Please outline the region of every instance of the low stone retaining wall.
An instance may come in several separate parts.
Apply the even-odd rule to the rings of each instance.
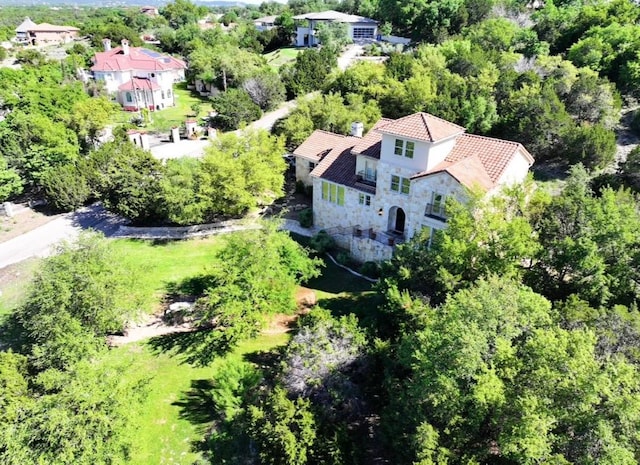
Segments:
[[[231,220],[215,223],[181,227],[142,227],[120,226],[116,232],[112,237],[123,238],[152,239],[179,239],[201,237],[212,235],[228,233],[237,231],[253,229],[258,229],[262,226],[256,223],[252,223],[246,220]]]

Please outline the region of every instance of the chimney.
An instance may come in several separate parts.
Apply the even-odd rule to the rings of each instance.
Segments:
[[[107,38],[104,38],[102,41],[104,49],[104,51],[110,51],[111,49],[111,40]]]
[[[363,136],[364,126],[362,122],[353,122],[351,126],[351,135],[354,137],[362,138]]]
[[[129,41],[126,39],[122,39],[121,43],[122,49],[124,55],[128,55],[129,53]]]

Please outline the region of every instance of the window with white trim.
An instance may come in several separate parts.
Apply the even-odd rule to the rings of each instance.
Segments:
[[[414,155],[415,143],[411,141],[405,141],[401,139],[395,139],[394,152],[395,155],[402,156],[412,159]]]
[[[126,102],[128,103],[132,103],[133,99],[132,101],[132,96],[130,92],[126,92]]]
[[[344,202],[345,190],[344,186],[340,186],[335,184],[324,181],[322,181],[322,199],[341,206],[344,206]]]
[[[400,176],[392,175],[391,178],[391,190],[397,192],[408,195],[410,191],[410,179],[401,177]]]
[[[432,192],[432,198],[430,203],[426,205],[425,216],[432,216],[440,218],[446,218],[446,213],[445,209],[446,203],[446,196],[440,193]]]
[[[370,206],[371,204],[371,196],[366,194],[360,193],[359,196],[359,204],[367,206]]]

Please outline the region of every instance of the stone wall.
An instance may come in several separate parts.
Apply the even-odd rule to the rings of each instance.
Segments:
[[[363,263],[367,261],[383,261],[391,258],[393,251],[393,247],[388,245],[383,244],[367,237],[359,237],[351,236],[350,252],[352,257],[357,261]]]

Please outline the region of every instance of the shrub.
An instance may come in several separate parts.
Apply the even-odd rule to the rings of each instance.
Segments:
[[[340,264],[344,266],[348,266],[352,263],[352,259],[349,253],[343,251],[343,252],[338,253],[336,257],[336,261]]]
[[[74,164],[67,164],[58,166],[50,169],[46,172],[41,181],[47,201],[56,210],[65,212],[74,210],[85,204],[91,194],[91,190],[86,177]]]
[[[307,208],[299,212],[299,214],[298,218],[301,226],[305,228],[309,228],[313,226],[313,212],[311,208]]]
[[[366,276],[373,278],[378,278],[380,275],[381,268],[379,263],[371,261],[367,261],[361,266],[360,272]]]
[[[304,194],[306,191],[306,187],[304,183],[302,181],[298,180],[297,182],[296,180],[295,191],[296,193],[300,194]]]
[[[320,230],[316,235],[312,237],[310,241],[310,245],[317,253],[321,254],[326,252],[335,248],[335,240],[324,230]]]

